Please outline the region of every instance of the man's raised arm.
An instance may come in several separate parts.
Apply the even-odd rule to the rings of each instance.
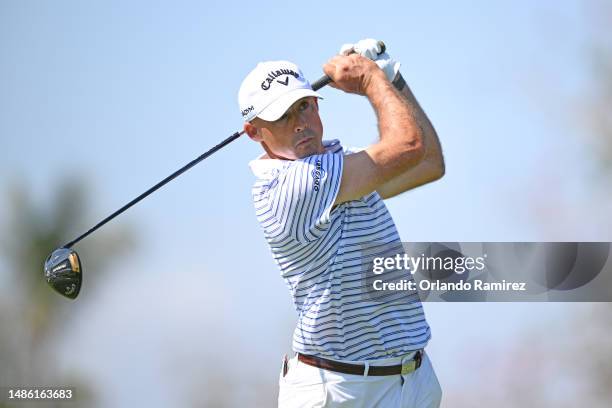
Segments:
[[[408,86],[400,73],[398,72],[393,84],[400,92],[412,109],[413,115],[422,133],[425,152],[423,159],[415,166],[409,168],[404,172],[379,186],[377,190],[383,199],[389,198],[419,186],[423,185],[441,178],[445,172],[445,166],[440,142],[436,132],[433,126]]]
[[[334,81],[329,85],[347,92],[366,96],[372,105],[378,119],[379,141],[363,151],[345,157],[341,183],[335,204],[358,199],[380,188],[418,165],[426,154],[423,128],[418,121],[416,108],[388,80],[385,74],[373,61],[358,54],[353,54],[346,56],[336,56],[324,65],[324,72]]]

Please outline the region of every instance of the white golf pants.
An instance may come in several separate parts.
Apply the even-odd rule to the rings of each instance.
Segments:
[[[316,407],[369,408],[375,407],[406,408],[435,408],[440,406],[442,391],[428,356],[425,352],[420,366],[417,370],[405,375],[377,376],[368,376],[345,374],[317,368],[298,361],[297,355],[290,359],[287,373],[284,377],[282,367],[279,380],[279,395],[278,404],[279,408],[295,408],[299,407],[310,408]],[[377,366],[396,365],[413,358],[414,352],[401,358],[395,358],[375,361]],[[364,364],[358,361],[343,361],[347,363]]]

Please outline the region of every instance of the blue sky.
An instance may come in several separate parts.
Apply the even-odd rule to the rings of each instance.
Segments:
[[[474,241],[609,240],[608,231],[590,229],[564,218],[552,229],[535,211],[541,194],[569,200],[585,192],[581,179],[591,170],[590,157],[561,113],[590,80],[584,59],[586,22],[580,2],[398,2],[218,3],[199,2],[3,1],[0,6],[0,163],[0,189],[16,178],[27,185],[43,207],[62,179],[75,176],[88,184],[92,209],[88,225],[74,225],[76,235],[242,126],[236,95],[242,78],[261,60],[286,59],[296,62],[312,81],[321,75],[321,65],[345,43],[369,37],[385,40],[389,53],[402,63],[402,73],[439,133],[448,171],[443,180],[390,200],[387,204],[405,241]],[[113,320],[129,339],[124,363],[106,361],[82,348],[82,362],[100,382],[119,389],[118,395],[126,397],[128,385],[148,389],[161,381],[165,347],[181,345],[184,359],[221,357],[218,349],[228,345],[238,352],[253,351],[275,377],[278,357],[288,349],[293,316],[290,301],[256,222],[249,194],[253,178],[246,163],[259,154],[260,147],[246,138],[234,142],[104,228],[124,223],[138,230],[139,248],[117,267],[112,281],[94,291],[86,285],[81,296],[87,298],[74,326],[83,339],[102,347],[119,347],[116,339],[101,340],[99,327]],[[563,305],[443,305],[426,305],[434,333],[432,357],[445,381],[453,374],[446,337],[457,332],[454,309],[461,308],[464,327],[471,328],[456,340],[472,345],[469,330],[480,330],[479,319],[487,320],[487,334],[498,343],[523,329],[527,309],[531,320],[564,312]],[[320,105],[326,138],[340,138],[346,145],[363,146],[377,139],[375,118],[367,100],[326,88]],[[137,375],[126,385],[110,376],[117,368]],[[161,389],[150,389],[159,402],[170,397]],[[495,320],[499,312],[509,317],[504,326]]]

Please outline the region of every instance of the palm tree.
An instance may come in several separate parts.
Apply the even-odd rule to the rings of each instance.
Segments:
[[[45,282],[42,267],[45,259],[52,250],[62,245],[84,228],[87,210],[84,183],[76,180],[67,180],[52,190],[53,196],[45,200],[42,205],[38,204],[24,183],[13,183],[5,194],[2,206],[8,209],[8,221],[4,232],[0,237],[0,268],[6,268],[7,285],[3,285],[6,292],[0,301],[0,386],[61,383],[54,370],[56,358],[50,347],[51,339],[64,335],[65,317],[74,305],[73,301],[68,300],[55,293]],[[107,259],[120,257],[134,243],[128,228],[115,226],[113,237],[105,230],[88,239],[96,251],[83,251],[85,267],[96,271],[86,276],[90,288],[95,288],[100,281],[108,276]],[[92,387],[87,384],[79,384],[79,401],[90,406]],[[78,302],[87,302],[87,297],[80,297]]]

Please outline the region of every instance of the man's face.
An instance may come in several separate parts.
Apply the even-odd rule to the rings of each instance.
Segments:
[[[295,102],[280,119],[271,122],[256,118],[250,123],[245,124],[245,129],[252,139],[262,143],[270,158],[281,158],[293,160],[324,152],[322,141],[323,128],[318,111],[318,100],[314,97],[305,97]]]

